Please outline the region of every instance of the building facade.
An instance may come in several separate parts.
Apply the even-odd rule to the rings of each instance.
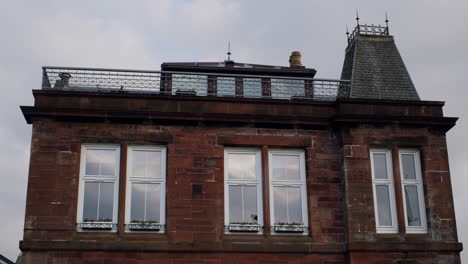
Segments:
[[[316,70],[302,66],[299,53],[292,53],[289,67],[239,63],[229,60],[213,63],[163,63],[161,71],[140,71],[53,67],[44,67],[42,89],[33,91],[35,104],[21,107],[28,124],[32,124],[31,156],[24,233],[20,246],[24,263],[351,263],[460,263],[459,253],[463,248],[457,237],[445,133],[455,125],[457,118],[443,117],[443,102],[421,101],[387,28],[359,25],[349,38],[341,80],[314,79]]]

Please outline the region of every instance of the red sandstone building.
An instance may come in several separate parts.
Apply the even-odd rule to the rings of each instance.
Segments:
[[[224,263],[314,263],[318,264],[359,263],[460,263],[459,254],[463,246],[458,242],[445,135],[455,124],[457,118],[443,117],[443,102],[420,99],[387,28],[360,26],[349,37],[341,80],[314,79],[315,70],[301,66],[300,54],[292,53],[289,67],[238,63],[230,60],[213,63],[163,63],[161,71],[140,71],[55,67],[44,67],[42,89],[33,90],[35,105],[21,107],[28,124],[32,124],[31,155],[24,236],[20,244],[24,263]]]

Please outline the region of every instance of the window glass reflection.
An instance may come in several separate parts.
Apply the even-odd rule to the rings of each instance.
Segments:
[[[378,212],[378,222],[380,226],[392,226],[391,205],[390,203],[389,188],[387,185],[376,185],[377,206]]]
[[[272,155],[272,161],[271,163],[273,167],[273,180],[300,180],[300,173],[299,169],[300,165],[299,156],[297,155],[278,155],[274,154],[276,155]]]
[[[244,154],[232,153],[234,154],[228,154],[228,175],[229,179],[247,179],[256,180],[256,155],[248,153]]]
[[[83,218],[84,220],[97,219],[98,198],[99,184],[100,183],[92,182],[85,182],[84,191],[83,213]]]
[[[419,202],[417,186],[413,185],[406,185],[405,188],[406,205],[406,209],[408,225],[411,226],[421,226],[420,210],[419,206]]]
[[[83,214],[83,220],[93,220],[112,221],[113,217],[113,211],[114,189],[114,183],[94,182],[85,182],[84,191]]]
[[[155,221],[160,222],[160,213],[161,185],[159,184],[147,184],[147,195],[146,200],[147,198],[146,209],[146,221]]]
[[[231,223],[234,222],[243,222],[242,198],[242,186],[232,185],[230,186],[229,187],[229,220]]]
[[[416,179],[416,175],[415,164],[414,155],[412,154],[402,154],[401,157],[403,171],[403,175],[404,179]]]
[[[87,149],[86,154],[85,175],[105,176],[115,176],[115,150],[109,149]]]
[[[374,153],[373,155],[374,175],[375,179],[388,179],[387,171],[387,167],[386,154],[384,153]]]
[[[302,210],[301,191],[300,187],[294,187],[276,186],[273,188],[274,208],[274,222],[276,223],[280,222],[291,223],[302,223]]]

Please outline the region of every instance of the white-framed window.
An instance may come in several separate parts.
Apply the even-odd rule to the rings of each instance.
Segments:
[[[393,174],[392,163],[392,157],[391,150],[385,149],[370,149],[371,161],[371,165],[373,188],[376,229],[377,233],[398,233],[398,226],[396,208]]]
[[[81,150],[80,175],[77,220],[79,231],[91,230],[102,231],[116,231],[118,207],[118,197],[120,148],[118,145],[96,144],[83,144]]]
[[[400,169],[405,217],[406,231],[408,233],[426,233],[427,231],[426,213],[425,206],[423,185],[421,167],[420,154],[418,150],[410,149],[401,149],[399,152]]]
[[[127,156],[127,173],[126,196],[126,203],[125,222],[127,231],[143,231],[164,232],[165,228],[166,178],[166,146],[129,146]]]
[[[262,232],[263,224],[262,174],[261,161],[261,153],[259,149],[226,148],[224,153],[225,195],[225,220],[226,232]]]
[[[305,154],[304,150],[290,150],[278,149],[269,151],[269,172],[270,206],[272,233],[296,233],[307,234],[308,228],[307,199],[306,191]]]

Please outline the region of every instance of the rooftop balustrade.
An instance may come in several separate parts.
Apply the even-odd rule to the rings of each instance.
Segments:
[[[333,101],[337,98],[349,96],[350,81],[326,79],[267,76],[184,72],[153,71],[87,68],[65,67],[43,67],[42,89],[78,91],[117,92],[122,93],[145,93],[167,95],[234,97],[239,98],[262,98],[296,100],[320,100]]]

